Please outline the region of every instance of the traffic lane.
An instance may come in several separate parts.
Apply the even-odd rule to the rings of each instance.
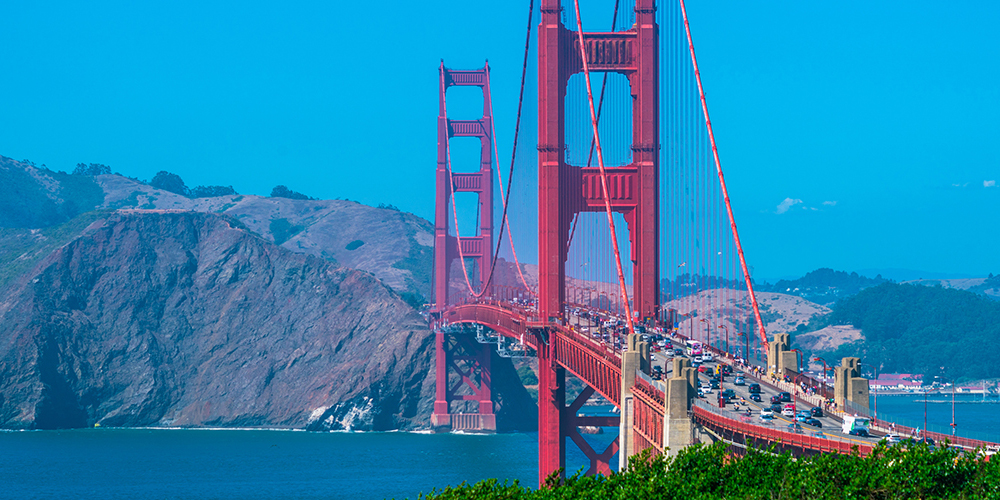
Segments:
[[[834,419],[824,412],[824,416],[817,418],[822,424],[822,428],[814,427],[800,422],[804,432],[813,432],[818,431],[830,437],[856,442],[862,444],[872,445],[878,441],[878,437],[865,438],[858,436],[849,436],[841,432],[841,422]],[[758,424],[762,422],[759,417],[761,408],[770,407],[769,401],[772,394],[776,396],[779,392],[762,385],[762,403],[757,403],[750,400],[749,385],[738,386],[732,383],[735,378],[735,369],[734,375],[725,377],[727,381],[722,383],[722,389],[733,389],[738,398],[743,397],[747,404],[752,410],[752,416]],[[773,419],[776,427],[785,427],[794,421],[776,412]],[[704,398],[717,404],[718,390],[713,389],[712,393]],[[796,402],[796,411],[813,408],[812,405]],[[710,377],[704,373],[700,373],[701,378],[708,384]],[[745,415],[742,404],[739,411],[734,411],[734,415]],[[783,407],[787,403],[781,403]],[[727,406],[736,406],[731,404]]]

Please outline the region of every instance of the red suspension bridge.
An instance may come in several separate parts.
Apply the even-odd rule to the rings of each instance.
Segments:
[[[565,9],[559,0],[542,0],[533,46],[534,4],[529,6],[524,62],[509,168],[503,177],[496,137],[489,65],[477,70],[440,69],[435,231],[433,324],[436,334],[436,395],[432,423],[438,429],[489,431],[497,429],[490,371],[492,356],[537,356],[539,463],[540,480],[565,465],[567,438],[578,446],[590,462],[588,473],[605,473],[640,450],[669,454],[698,440],[721,439],[737,445],[773,443],[797,453],[848,452],[855,445],[865,454],[873,443],[776,427],[697,399],[699,375],[689,358],[676,357],[671,365],[657,366],[654,350],[695,339],[730,365],[737,359],[765,362],[760,369],[743,366],[748,378],[765,372],[797,375],[798,365],[784,335],[768,342],[733,217],[683,2],[668,5],[651,0],[617,0],[610,14],[610,31],[586,32],[578,0]],[[799,404],[820,405],[825,396],[867,404],[868,384],[847,360],[830,392],[798,397]],[[477,120],[449,119],[447,91],[461,86],[482,89],[483,113]],[[452,165],[452,140],[464,138],[479,142],[480,153],[472,169]],[[618,437],[597,451],[579,430],[586,427],[618,427]],[[583,403],[599,397],[617,408],[614,416],[583,416]],[[534,111],[526,86],[537,79],[537,140],[528,137]],[[582,380],[584,388],[567,404],[567,373]],[[765,391],[788,391],[797,385],[763,380]],[[531,52],[537,51],[537,72],[529,69]]]

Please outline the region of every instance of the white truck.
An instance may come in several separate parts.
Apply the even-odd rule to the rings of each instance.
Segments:
[[[844,416],[843,420],[842,431],[845,434],[862,436],[867,437],[869,434],[868,428],[870,421],[870,419],[866,417],[854,416]]]

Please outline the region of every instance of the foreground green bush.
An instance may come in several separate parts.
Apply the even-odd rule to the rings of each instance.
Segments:
[[[1000,461],[987,462],[972,454],[962,454],[951,448],[929,449],[925,444],[909,448],[879,446],[870,456],[828,454],[796,459],[787,454],[776,454],[755,450],[740,458],[730,456],[723,444],[708,446],[695,446],[685,449],[675,458],[650,458],[648,454],[633,457],[625,471],[606,477],[584,477],[577,474],[560,481],[555,475],[549,477],[546,487],[538,490],[491,480],[451,487],[420,497],[428,500],[487,499],[816,499],[1000,499]]]

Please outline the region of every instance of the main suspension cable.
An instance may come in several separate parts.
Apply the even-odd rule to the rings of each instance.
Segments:
[[[736,247],[755,317],[758,324],[762,343],[766,350],[768,343],[765,328],[760,312],[738,233],[733,212],[723,174],[708,110],[705,96],[695,54],[691,32],[688,21],[684,0],[679,0],[698,89],[703,113],[704,115],[715,164]]]
[[[460,258],[464,276],[471,295],[477,298],[482,297],[489,288],[493,280],[505,227],[519,277],[526,290],[532,295],[536,295],[528,285],[523,275],[515,249],[507,218],[508,204],[515,162],[523,104],[526,75],[530,44],[531,26],[533,11],[533,0],[529,0],[529,8],[525,48],[517,116],[515,127],[514,139],[506,193],[503,188],[503,181],[498,168],[497,173],[503,201],[503,215],[499,234],[486,282],[482,284],[478,294],[471,283],[465,263],[458,226],[457,207],[454,198],[454,183],[451,166],[450,145],[450,134],[446,141],[446,149],[449,177],[452,188],[452,198],[453,214]],[[486,93],[490,95],[491,137],[497,167],[499,167],[499,160],[495,124],[493,117],[492,97],[490,85],[490,70],[487,62],[486,71]],[[446,98],[443,110],[447,118]],[[442,94],[445,88],[442,81]]]
[[[506,194],[503,189],[503,182],[498,168],[497,173],[501,195],[504,200],[502,222],[488,280],[484,291],[492,281],[505,227],[518,275],[521,282],[527,291],[533,295],[537,295],[528,285],[523,275],[512,237],[507,216],[509,196],[511,191],[521,119],[530,44],[533,9],[533,0],[530,0],[521,80],[517,115],[516,120]],[[496,142],[495,121],[491,120],[493,139],[493,148],[497,166],[499,167],[498,147]],[[487,68],[487,89],[490,85],[490,74]],[[490,105],[491,117],[493,113],[491,94]]]
[[[601,180],[603,198],[613,245],[613,251],[616,264],[620,291],[625,309],[627,325],[629,333],[635,333],[631,308],[625,283],[614,221],[611,209],[607,178],[597,123],[597,118],[591,86],[589,67],[583,36],[581,17],[580,13],[579,0],[574,0],[575,11],[577,24],[577,36],[587,91],[589,106]]]

